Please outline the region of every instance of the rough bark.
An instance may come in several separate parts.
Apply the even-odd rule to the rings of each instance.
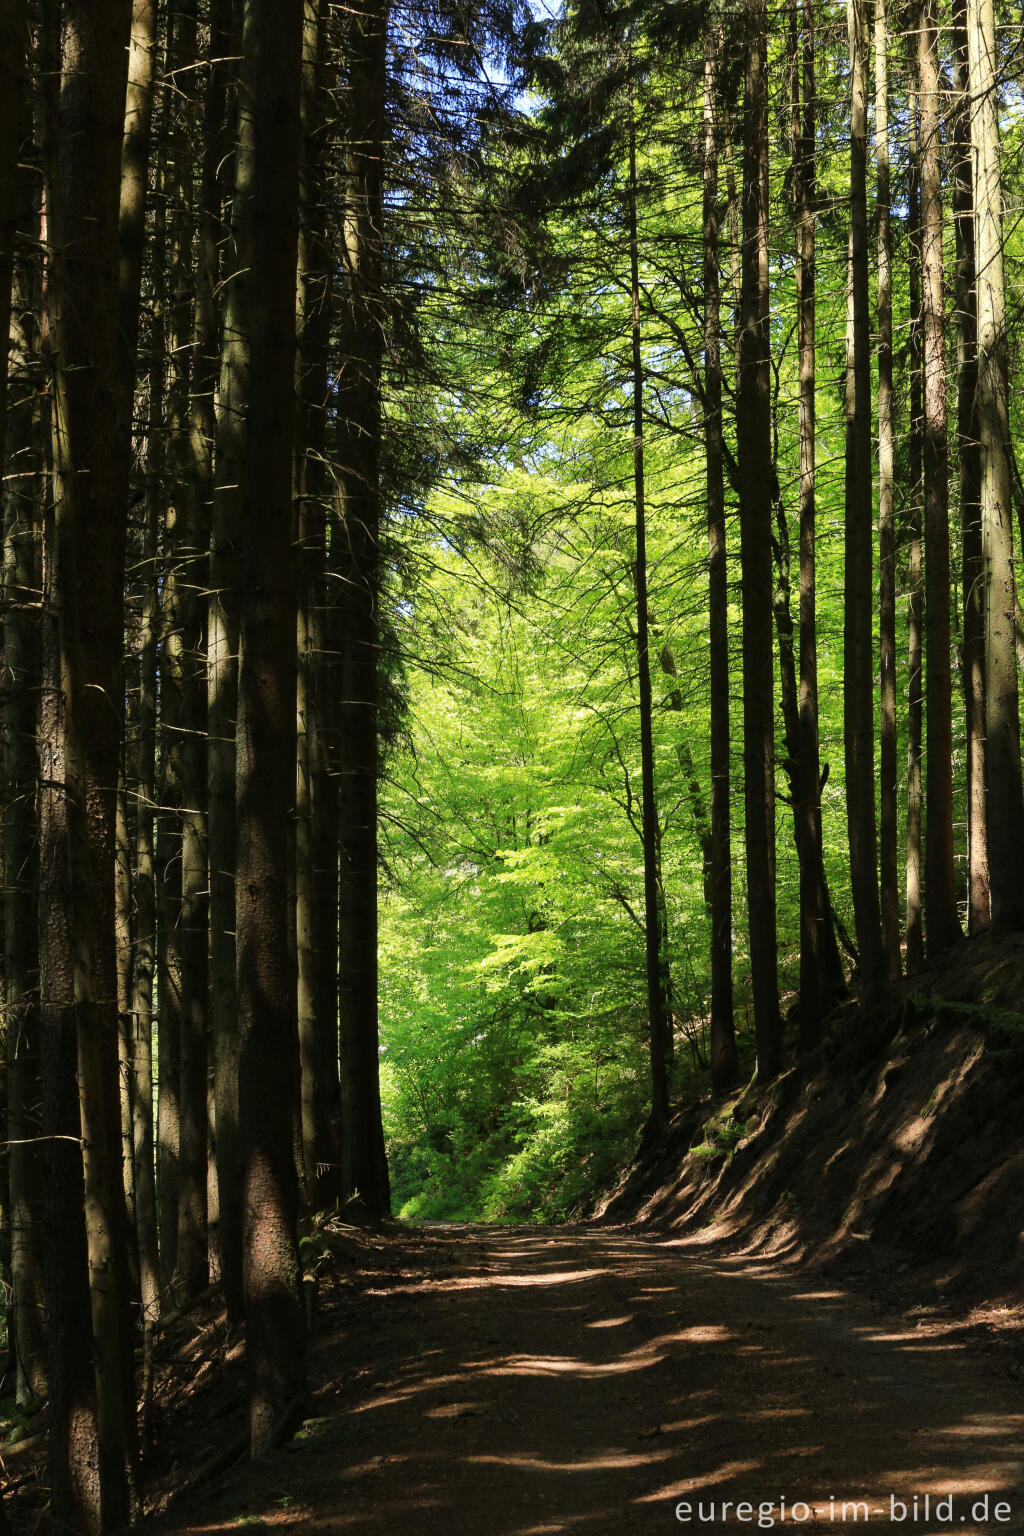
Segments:
[[[295,782],[295,595],[291,525],[301,40],[303,0],[247,0],[243,25],[236,203],[252,258],[246,317],[250,365],[244,432],[242,595],[238,681],[237,757],[236,968],[240,1039],[239,1112],[243,1152],[243,1273],[252,1452],[258,1456],[270,1448],[284,1418],[305,1391],[305,1323],[301,1299],[297,1235],[297,1182],[292,1143],[292,1101],[298,1069],[292,973],[287,945],[289,844]]]
[[[910,312],[910,411],[909,488],[907,528],[908,558],[908,758],[906,874],[906,963],[908,974],[913,974],[923,963],[922,843],[923,607],[923,565],[921,509],[922,481],[923,392],[921,297],[920,164],[917,94],[913,84],[907,96],[910,151],[908,202],[908,256]]]
[[[52,527],[55,652],[50,675],[60,694],[56,721],[67,810],[60,829],[67,850],[68,874],[64,897],[71,960],[70,977],[57,977],[56,996],[42,1000],[66,1019],[69,1002],[76,1045],[96,1403],[99,1508],[93,1502],[88,1517],[111,1528],[131,1518],[134,1457],[134,1408],[131,1339],[127,1324],[124,1195],[120,1177],[117,982],[114,900],[115,816],[121,730],[124,555],[130,440],[121,427],[117,401],[118,260],[117,235],[123,125],[131,12],[126,0],[64,0],[61,13],[61,67],[56,134],[49,151],[47,197],[51,259],[47,298],[48,339],[53,367],[54,514]]]
[[[799,691],[795,722],[786,729],[793,742],[786,753],[795,766],[792,785],[800,874],[800,973],[799,1022],[801,1046],[808,1048],[817,1041],[824,1009],[844,984],[824,870],[821,809],[816,608],[816,357],[815,176],[816,90],[814,13],[811,0],[803,0],[798,18],[794,9],[793,78],[793,189],[796,223],[797,338],[799,379],[800,507],[799,556]]]
[[[118,1105],[121,1139],[121,1179],[124,1192],[127,1245],[126,1252],[129,1288],[127,1303],[134,1320],[141,1298],[138,1249],[133,1148],[134,1094],[133,1034],[131,1008],[132,988],[133,864],[129,835],[126,782],[123,767],[118,780],[115,829],[115,928],[117,983],[118,1043]]]
[[[244,1311],[242,1276],[242,1192],[238,1110],[239,1033],[235,980],[235,725],[236,721],[242,485],[244,473],[244,413],[249,384],[249,352],[246,325],[251,277],[251,233],[245,211],[251,191],[251,144],[244,156],[236,154],[223,173],[233,192],[228,238],[223,258],[224,311],[216,433],[214,498],[207,608],[207,829],[209,872],[209,1004],[217,1180],[217,1225],[215,1239],[229,1318],[239,1323]],[[243,129],[251,130],[251,112],[238,119]],[[238,42],[232,34],[226,55],[238,51]]]
[[[157,1159],[160,1261],[168,1285],[173,1281],[177,1267],[181,1129],[180,1098],[180,1058],[182,1033],[181,864],[182,752],[182,607],[180,546],[184,541],[183,439],[187,409],[189,353],[184,274],[192,269],[187,212],[191,201],[183,184],[188,173],[175,95],[170,92],[162,98],[162,185],[165,197],[163,248],[155,256],[162,269],[165,288],[163,327],[166,364],[163,407],[160,501],[160,571],[158,759],[159,769],[156,856],[158,916],[158,1136]],[[169,18],[166,68],[177,69],[185,62],[178,23]]]
[[[382,166],[386,77],[386,9],[380,0],[366,0],[350,12],[347,50],[349,61],[349,103],[343,173],[343,230],[339,310],[343,364],[337,386],[337,521],[332,530],[332,567],[347,596],[339,616],[341,704],[338,714],[340,860],[339,926],[341,958],[340,1017],[342,1113],[342,1196],[351,1211],[375,1218],[387,1213],[390,1202],[380,1109],[377,998],[377,839],[380,478],[382,326],[381,268],[383,201]]]
[[[183,899],[190,954],[194,954],[201,984],[194,989],[183,1025],[189,1034],[190,1094],[206,1100],[206,1134],[196,1149],[196,1210],[206,1240],[193,1249],[196,1286],[204,1247],[209,1279],[221,1279],[219,1187],[216,1158],[216,1114],[213,979],[215,950],[223,949],[225,936],[214,933],[211,912],[212,869],[209,850],[209,606],[216,477],[214,452],[218,429],[216,403],[220,369],[221,259],[232,144],[229,108],[232,43],[232,0],[214,0],[209,9],[209,56],[203,98],[203,147],[197,215],[197,246],[190,439],[189,535],[196,574],[188,610],[188,675],[185,700],[190,734],[186,773],[192,791],[183,829]],[[205,1210],[198,1188],[200,1158],[206,1165]]]
[[[917,40],[921,170],[922,264],[924,545],[925,551],[925,724],[926,744],[925,803],[925,933],[928,953],[933,957],[948,949],[961,935],[956,899],[953,826],[948,468],[941,164],[941,111],[935,0],[922,0]]]
[[[851,82],[850,222],[848,256],[845,406],[846,426],[844,620],[844,747],[850,868],[862,996],[871,996],[880,988],[883,972],[877,861],[875,790],[872,543],[873,531],[871,432],[871,374],[866,170],[867,146],[868,50],[865,0],[847,0]]]
[[[971,159],[971,110],[965,0],[955,0],[953,8],[954,80],[955,94],[953,124],[954,173],[953,202],[956,247],[956,301],[958,356],[957,389],[957,435],[961,537],[963,622],[962,671],[967,743],[967,904],[968,932],[974,934],[986,926],[990,915],[985,778],[985,645],[984,571],[981,530],[981,459],[976,404],[978,377],[973,173]]]
[[[627,210],[630,253],[634,490],[635,559],[632,571],[635,600],[636,652],[641,753],[642,806],[641,817],[644,870],[644,917],[647,1001],[652,1094],[651,1125],[663,1125],[668,1113],[667,1046],[668,1033],[660,947],[661,925],[658,919],[659,837],[654,771],[653,721],[647,581],[645,484],[643,412],[644,384],[640,311],[639,258],[636,188],[636,141],[632,89],[630,85],[629,108],[629,170]]]
[[[772,568],[772,469],[769,335],[767,38],[765,0],[746,0],[742,216],[742,283],[740,361],[737,403],[737,446],[740,481],[741,563],[744,599],[742,615],[745,833],[747,894],[752,988],[759,1081],[769,1082],[781,1067],[782,1042],[778,995],[776,927]]]
[[[183,311],[191,330],[190,363],[183,461],[183,528],[181,580],[181,768],[183,801],[181,817],[181,963],[180,1157],[178,1213],[177,1278],[182,1295],[193,1296],[203,1290],[209,1281],[208,1206],[207,1014],[208,1010],[208,882],[206,824],[206,777],[207,700],[205,607],[213,492],[214,400],[219,361],[217,305],[219,213],[219,166],[223,153],[223,64],[209,63],[203,99],[204,147],[190,223],[194,242],[193,266],[183,274],[190,283],[183,296]],[[189,49],[189,64],[204,63],[197,49],[195,0],[188,7],[182,49]],[[198,94],[190,95],[185,123],[192,130],[197,114]],[[212,25],[210,59],[218,59],[224,45]]]
[[[119,986],[122,990],[122,1106],[126,1114],[126,1190],[131,1183],[133,1236],[129,1248],[141,1298],[144,1331],[152,1325],[157,1313],[159,1284],[155,1251],[156,1218],[152,1136],[151,1004],[155,935],[155,909],[153,905],[152,830],[153,775],[150,771],[144,792],[136,786],[134,839],[124,847],[120,868],[121,890],[130,879],[134,929],[129,952],[119,956]],[[152,129],[157,22],[157,0],[133,0],[122,147],[118,228],[119,263],[116,386],[119,436],[130,440],[133,424]],[[155,588],[155,575],[147,569],[143,576],[148,597]],[[144,999],[139,981],[145,967],[148,990]],[[133,771],[140,767],[138,747],[130,764]],[[127,911],[122,916],[122,926],[133,927]],[[135,724],[145,729],[147,724],[138,712]],[[149,391],[152,418],[153,371]],[[144,627],[153,628],[151,610]],[[151,702],[155,711],[155,676]],[[145,1140],[148,1125],[148,1159]]]
[[[9,334],[14,270],[15,234],[18,221],[18,153],[25,123],[24,94],[28,32],[28,0],[9,0],[0,13],[0,339]],[[8,393],[8,349],[0,348],[0,475],[4,466]]]
[[[899,889],[898,884],[899,830],[898,805],[898,730],[896,694],[895,415],[893,376],[892,253],[890,210],[889,104],[887,0],[875,0],[874,31],[877,238],[878,458],[880,785],[879,836],[881,935],[885,973],[892,980],[901,974]]]
[[[996,834],[988,847],[992,924],[1004,928],[1019,928],[1024,922],[1024,865],[1019,854],[1024,840],[1018,683],[1015,664],[1014,583],[1012,540],[1007,336],[996,70],[996,36],[992,0],[969,0],[968,23],[976,241],[978,366],[977,415],[981,452],[981,540],[984,571],[985,625],[986,782],[988,819]]]
[[[295,491],[299,577],[296,644],[297,656],[296,870],[297,1007],[301,1074],[301,1121],[305,1199],[311,1206],[327,1206],[337,1198],[340,1151],[337,1141],[339,1122],[337,947],[337,786],[329,771],[327,717],[334,671],[327,630],[326,537],[327,477],[325,467],[331,267],[326,227],[326,170],[324,154],[323,72],[326,14],[324,0],[304,0],[301,193],[297,296],[298,349],[296,395],[299,407],[295,473]]]
[[[704,161],[703,198],[704,328],[706,484],[709,564],[709,614],[711,689],[710,749],[711,753],[711,802],[708,859],[711,965],[710,1047],[712,1084],[715,1092],[726,1092],[737,1082],[739,1067],[734,1028],[732,973],[732,890],[730,809],[730,731],[728,604],[722,427],[722,371],[720,349],[718,134],[716,122],[717,70],[715,49],[709,49],[704,72]]]
[[[41,519],[44,491],[43,382],[36,321],[41,302],[41,266],[35,253],[41,230],[38,176],[31,171],[18,177],[19,230],[27,238],[16,256],[10,348],[10,402],[7,419],[4,497],[3,695],[0,705],[3,750],[4,964],[4,1004],[7,1068],[7,1124],[12,1296],[7,1316],[16,1365],[15,1391],[20,1406],[33,1404],[46,1396],[46,1351],[39,1223],[43,1196],[39,1111],[40,1080],[37,907],[38,903],[37,787],[39,772],[36,732],[40,677]]]
[[[63,695],[60,686],[56,568],[52,514],[48,514],[44,545],[42,657],[43,688],[40,695],[39,890],[40,1016],[44,1198],[42,1232],[49,1413],[48,1472],[52,1526],[93,1536],[102,1528],[95,1373],[90,1348],[92,1336],[78,1093],[67,840],[67,803],[64,792]]]
[[[149,380],[150,409],[146,514],[141,554],[142,589],[137,690],[133,708],[134,781],[136,798],[134,864],[135,915],[132,974],[133,1066],[133,1149],[136,1219],[143,1329],[147,1337],[159,1315],[161,1283],[159,1260],[154,1152],[153,1065],[154,982],[156,959],[155,819],[157,670],[157,546],[160,431],[163,355],[162,350],[161,297],[154,296],[153,343]]]

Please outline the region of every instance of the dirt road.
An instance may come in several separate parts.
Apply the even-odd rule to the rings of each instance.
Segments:
[[[313,1361],[313,1416],[293,1445],[182,1510],[162,1529],[179,1533],[282,1529],[353,1536],[492,1536],[813,1528],[836,1533],[867,1524],[878,1532],[1024,1532],[1024,1400],[1012,1381],[942,1333],[887,1323],[826,1283],[802,1283],[757,1260],[725,1259],[663,1239],[599,1231],[436,1227],[411,1234],[400,1263],[360,1288],[336,1288],[318,1332]]]

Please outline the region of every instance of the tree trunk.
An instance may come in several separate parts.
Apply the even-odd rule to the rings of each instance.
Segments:
[[[43,1198],[39,1111],[40,1087],[38,961],[38,849],[36,828],[39,767],[36,736],[40,675],[41,542],[45,452],[44,377],[36,320],[41,310],[41,190],[36,167],[28,168],[33,114],[25,106],[20,114],[23,167],[15,180],[16,229],[22,239],[10,248],[13,266],[9,388],[11,393],[4,446],[3,698],[0,702],[0,728],[3,734],[4,839],[4,1002],[6,1025],[8,1165],[12,1295],[7,1321],[16,1365],[15,1391],[19,1405],[25,1407],[46,1396],[46,1340],[39,1222]]]
[[[818,1011],[805,1018],[800,1004],[800,1035],[802,1048],[811,1048],[819,1036],[822,1015],[831,1002],[843,995],[845,982],[836,936],[835,921],[819,843],[817,849],[813,840],[807,842],[801,776],[801,733],[793,623],[790,604],[790,535],[785,510],[780,496],[776,503],[776,537],[773,543],[776,577],[773,608],[779,652],[780,696],[785,751],[784,768],[789,786],[794,825],[794,841],[801,867],[807,866],[807,882],[815,887],[814,903],[823,914],[816,938],[817,979],[814,990]],[[820,803],[820,787],[815,783],[815,807]]]
[[[202,626],[199,592],[204,565],[205,485],[201,395],[210,378],[192,379],[210,360],[196,357],[196,271],[201,290],[209,279],[196,240],[194,153],[197,34],[197,0],[181,0],[169,17],[167,60],[176,89],[167,102],[168,206],[166,454],[161,690],[164,861],[163,914],[168,989],[160,1019],[161,1088],[168,1074],[168,1136],[178,1135],[169,1202],[161,1201],[165,1270],[182,1298],[197,1294],[208,1282],[206,1230],[207,1136],[205,1021],[206,983],[206,860],[203,816],[205,703],[201,668]],[[203,309],[198,323],[208,348],[212,290],[200,294]]]
[[[340,1086],[338,1077],[337,886],[336,785],[329,772],[325,707],[331,702],[328,683],[336,674],[327,634],[326,545],[327,480],[325,466],[331,266],[325,223],[327,190],[322,138],[326,8],[321,0],[305,0],[303,55],[303,141],[297,293],[298,353],[296,392],[299,408],[295,479],[299,583],[297,615],[296,934],[298,969],[298,1022],[301,1072],[301,1119],[306,1203],[325,1207],[337,1199],[340,1152],[337,1141]]]
[[[191,203],[184,186],[187,154],[176,118],[181,110],[174,93],[162,97],[163,160],[161,179],[165,196],[163,218],[166,236],[156,258],[162,270],[165,296],[163,322],[166,367],[163,402],[160,513],[159,773],[157,826],[158,960],[158,1148],[157,1155],[160,1262],[169,1287],[176,1277],[181,1143],[180,1057],[182,1033],[181,865],[182,751],[182,636],[180,546],[184,540],[183,438],[187,408],[189,341],[183,291],[186,271],[191,271],[191,250],[180,250],[190,228],[184,211]],[[167,70],[180,69],[184,63],[178,22],[168,19]]]
[[[343,173],[343,240],[340,305],[343,362],[337,390],[338,523],[332,530],[332,564],[346,594],[340,615],[341,695],[337,735],[340,751],[340,875],[339,924],[341,957],[340,1017],[342,1117],[342,1197],[353,1212],[376,1218],[388,1212],[390,1202],[380,1109],[377,998],[377,838],[380,479],[382,327],[383,112],[386,92],[386,12],[381,0],[366,0],[350,12],[348,42],[350,103]]]
[[[890,980],[901,974],[899,890],[898,885],[898,730],[896,698],[895,417],[893,378],[892,255],[890,217],[889,108],[887,0],[875,0],[874,28],[878,278],[877,301],[878,333],[878,452],[880,770],[880,868],[881,936],[885,971]]]
[[[48,512],[44,539],[43,572],[42,688],[39,715],[40,782],[39,803],[39,922],[42,1155],[44,1172],[43,1243],[49,1419],[48,1464],[51,1522],[55,1528],[98,1536],[102,1528],[95,1371],[92,1360],[92,1327],[86,1238],[78,1082],[67,838],[67,803],[64,791],[63,693],[60,686],[59,603],[52,512]]]
[[[28,35],[28,0],[8,0],[0,12],[0,338],[7,338],[10,328],[12,288],[14,280],[15,236],[18,220],[18,154],[26,119],[25,104],[26,50]],[[4,471],[8,396],[8,349],[0,346],[0,480]]]
[[[229,60],[232,54],[232,0],[215,0],[209,11],[209,57],[203,101],[204,137],[197,216],[197,247],[190,439],[189,531],[195,574],[188,610],[188,672],[185,700],[190,732],[185,774],[192,789],[183,831],[183,898],[187,945],[201,982],[194,988],[184,1026],[188,1033],[190,1096],[205,1103],[202,1143],[196,1137],[196,1229],[201,1235],[193,1250],[194,1284],[199,1285],[199,1267],[205,1258],[209,1280],[221,1279],[220,1200],[216,1156],[216,1052],[213,990],[214,954],[229,946],[232,973],[234,954],[230,936],[214,932],[211,905],[215,880],[209,846],[209,753],[220,749],[210,742],[209,617],[215,490],[216,398],[221,359],[219,350],[221,251],[232,144],[229,116]],[[232,1318],[242,1309],[239,1286],[229,1307]],[[205,1203],[198,1189],[205,1164]],[[228,888],[229,910],[233,907],[233,890]]]
[[[652,1092],[651,1124],[658,1127],[668,1118],[667,1029],[660,948],[661,926],[658,917],[659,830],[655,788],[647,576],[643,414],[643,368],[640,319],[639,261],[636,192],[636,144],[631,83],[629,89],[629,151],[628,212],[632,311],[631,326],[632,362],[635,553],[633,584],[635,596],[638,691],[641,750],[642,802],[641,812],[644,867],[644,915],[647,1001]]]
[[[769,189],[766,14],[764,0],[746,0],[745,78],[742,216],[742,293],[739,382],[737,400],[737,448],[741,484],[740,511],[743,596],[742,632],[746,870],[753,1002],[759,1082],[771,1081],[781,1067],[782,1039],[778,997],[776,925],[772,569],[771,530],[773,473],[771,446],[768,231]]]
[[[709,560],[709,622],[711,682],[711,816],[707,899],[709,903],[711,934],[711,999],[710,1044],[712,1085],[715,1092],[728,1092],[738,1080],[739,1066],[734,1032],[732,970],[732,892],[730,802],[730,728],[728,602],[722,430],[722,373],[720,347],[719,221],[718,208],[718,143],[716,119],[718,76],[715,45],[705,61],[703,114],[704,130],[703,229],[706,488]]]
[[[225,184],[234,186],[231,219],[222,280],[225,292],[215,457],[216,469],[207,607],[207,696],[208,718],[207,779],[207,830],[209,873],[209,1004],[217,1180],[217,1227],[215,1239],[228,1314],[233,1324],[241,1321],[244,1311],[242,1272],[242,1179],[238,1113],[239,1029],[235,976],[236,721],[242,485],[245,472],[244,416],[250,376],[247,322],[251,276],[251,230],[247,216],[251,170],[251,144],[247,158],[236,156],[224,172]],[[238,54],[240,44],[233,31],[224,55]],[[251,129],[251,114],[241,124]]]
[[[971,106],[965,0],[955,0],[953,11],[954,74],[954,213],[956,248],[956,296],[958,355],[957,419],[962,565],[963,621],[962,670],[967,742],[968,933],[975,934],[987,925],[990,917],[985,769],[985,635],[984,584],[981,527],[981,470],[979,433],[976,406],[978,376],[973,174],[971,160]]]
[[[913,974],[924,964],[921,830],[922,808],[923,638],[923,565],[921,515],[923,410],[920,194],[920,151],[916,89],[912,85],[908,94],[908,115],[910,150],[908,202],[908,255],[910,315],[910,421],[908,527],[908,767],[906,883],[906,962],[908,974]],[[911,47],[916,46],[911,33]]]
[[[149,381],[148,487],[141,562],[143,585],[141,607],[138,690],[134,713],[134,772],[136,795],[134,878],[135,918],[132,977],[133,1052],[133,1151],[143,1330],[147,1338],[159,1315],[161,1283],[158,1242],[154,1151],[152,1043],[154,1018],[153,999],[157,948],[154,819],[156,784],[157,618],[158,609],[157,564],[158,493],[163,480],[160,473],[163,364],[162,294],[156,293],[153,304],[153,331]]]
[[[205,130],[197,200],[187,204],[189,234],[194,240],[194,262],[182,275],[183,330],[191,326],[188,396],[182,443],[181,638],[181,772],[183,801],[181,819],[181,966],[180,1150],[176,1279],[184,1296],[197,1295],[209,1281],[207,1033],[208,1013],[208,869],[206,832],[207,710],[205,596],[213,489],[214,401],[219,361],[217,304],[219,215],[219,167],[224,151],[224,39],[215,14],[211,16],[211,49],[202,113]],[[181,11],[181,56],[191,65],[199,64],[195,2],[191,0]],[[197,103],[194,74],[188,87],[183,127],[194,132]]]
[[[1003,249],[995,29],[992,0],[968,0],[976,245],[978,366],[977,413],[981,451],[981,538],[984,575],[986,738],[986,779],[988,818],[997,834],[988,848],[992,923],[1001,928],[1019,928],[1024,922],[1024,869],[1020,854],[1024,839],[1024,803],[1022,797],[1018,683],[1015,664],[1014,579],[1012,543],[1007,334]]]
[[[154,842],[157,606],[155,473],[162,462],[162,438],[159,430],[163,391],[163,296],[158,290],[153,296],[148,401],[146,518],[142,547],[142,617],[134,750],[135,804],[133,866],[134,929],[128,983],[131,1024],[128,1045],[131,1075],[131,1155],[143,1330],[147,1337],[158,1314],[160,1285],[153,1152],[152,1004],[156,949]],[[133,429],[142,275],[145,246],[157,33],[156,0],[133,0],[121,167],[119,220],[118,433],[130,438]],[[164,210],[161,203],[155,221],[154,287],[160,290]]]
[[[141,1301],[133,1152],[134,1098],[135,1093],[132,1019],[131,1010],[132,988],[133,864],[129,835],[127,793],[123,766],[119,774],[116,804],[115,842],[115,920],[118,1032],[118,1105],[121,1139],[121,1179],[124,1192],[127,1245],[126,1254],[129,1289],[127,1301],[133,1324]]]
[[[138,867],[138,831],[132,847],[126,794],[118,802],[118,920],[120,931],[118,965],[125,1183],[131,1239],[129,1246],[133,1291],[142,1302],[144,1330],[156,1319],[158,1285],[153,1255],[148,1246],[150,1231],[156,1232],[151,1142],[149,1168],[136,1157],[137,1127],[152,1115],[151,1040],[141,1041],[137,1023],[137,954],[134,939],[145,949],[153,934],[149,925],[144,935],[132,933],[134,910],[149,923],[152,891],[150,862],[148,890],[140,894],[133,883]],[[116,382],[119,435],[130,441],[134,422],[136,364],[140,325],[140,301],[145,241],[157,28],[156,0],[133,0],[122,149],[118,232],[119,276]],[[142,1051],[143,1070],[137,1070],[136,1055]],[[150,803],[153,795],[152,775],[147,786]],[[149,1103],[139,1103],[139,1094],[147,1094]]]
[[[113,1526],[131,1519],[134,1458],[134,1405],[131,1339],[127,1325],[124,1196],[120,1178],[117,985],[114,906],[115,812],[121,732],[124,551],[131,439],[120,428],[116,381],[119,310],[117,230],[130,14],[126,0],[64,0],[61,16],[61,75],[56,137],[49,150],[47,200],[52,261],[47,294],[48,338],[54,365],[53,418],[54,465],[53,594],[57,622],[50,677],[60,694],[43,753],[61,753],[66,815],[60,817],[59,835],[67,848],[68,880],[61,893],[72,962],[65,972],[54,962],[54,993],[42,1003],[66,1021],[70,1007],[76,1040],[96,1398],[99,1506],[92,1500],[87,1527]],[[45,832],[50,858],[55,851],[53,823]],[[69,1057],[58,1047],[62,1079]],[[53,798],[43,802],[52,816]]]
[[[929,956],[941,954],[961,936],[956,899],[953,835],[948,464],[945,377],[945,323],[943,281],[943,218],[941,176],[941,121],[935,0],[922,0],[918,33],[918,80],[921,145],[924,415],[923,444],[926,644],[925,683],[926,778],[925,783],[925,930]]]
[[[846,425],[845,574],[844,583],[844,735],[850,868],[862,996],[871,997],[880,988],[883,975],[876,837],[872,631],[873,626],[871,423],[871,374],[866,173],[867,138],[868,58],[865,0],[847,0],[851,78],[851,181],[845,395]]]
[[[816,365],[815,176],[816,92],[814,15],[811,0],[802,0],[799,23],[794,9],[793,75],[794,196],[797,234],[796,268],[799,387],[800,497],[799,568],[799,704],[795,727],[796,765],[793,797],[800,871],[801,944],[799,1010],[801,1047],[807,1049],[818,1041],[824,1010],[843,986],[842,963],[837,949],[823,861],[818,706],[816,606]]]
[[[239,1112],[243,1154],[243,1271],[252,1453],[259,1456],[270,1448],[285,1419],[298,1418],[305,1390],[305,1336],[297,1240],[297,1183],[292,1140],[292,1101],[298,1070],[293,977],[287,945],[289,844],[295,782],[295,613],[291,521],[302,0],[246,0],[243,29],[235,215],[252,258],[246,317],[249,375],[244,433],[242,596],[238,682],[237,762],[236,965],[240,1039]]]
[[[168,538],[165,517],[160,586],[161,598],[159,668],[159,806],[156,829],[158,997],[158,1133],[157,1164],[160,1265],[170,1286],[177,1268],[180,1131],[181,962],[180,943],[181,883],[180,830],[181,787],[180,770],[181,721],[180,702],[180,632],[177,608],[177,573],[167,548],[173,547],[173,525]],[[159,494],[163,505],[166,499],[166,478]]]

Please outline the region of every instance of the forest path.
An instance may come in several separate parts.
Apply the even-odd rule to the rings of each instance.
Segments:
[[[837,1533],[856,1523],[891,1532],[1024,1532],[1024,1402],[1012,1382],[939,1330],[886,1320],[823,1281],[786,1274],[765,1261],[713,1256],[696,1244],[607,1230],[437,1225],[402,1234],[400,1262],[358,1286],[333,1288],[318,1330],[312,1365],[314,1415],[293,1444],[160,1527],[177,1533],[283,1529],[354,1536],[543,1536],[554,1533],[701,1531],[805,1527]],[[893,1521],[892,1498],[907,1506],[906,1519]],[[693,1505],[689,1521],[676,1518],[680,1501]]]

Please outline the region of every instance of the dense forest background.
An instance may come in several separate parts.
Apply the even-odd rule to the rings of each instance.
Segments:
[[[450,398],[452,430],[484,442],[500,422],[502,445],[469,500],[461,470],[434,490],[411,546],[426,558],[415,598],[396,587],[395,627],[408,661],[402,743],[388,758],[382,820],[388,889],[382,908],[384,1107],[398,1208],[433,1215],[568,1215],[628,1154],[648,1102],[648,1009],[637,979],[644,973],[644,832],[635,557],[633,338],[629,203],[635,193],[654,793],[658,810],[655,859],[673,1094],[700,1091],[711,1051],[710,920],[715,646],[724,647],[732,730],[717,772],[725,778],[734,867],[730,932],[734,1021],[745,1072],[755,1057],[752,961],[744,874],[743,593],[737,337],[742,325],[744,83],[740,53],[710,46],[726,16],[609,14],[600,7],[555,27],[537,72],[528,133],[513,171],[500,167],[501,188],[544,207],[523,258],[523,298],[513,308],[488,289],[459,318],[463,355],[487,358],[473,389]],[[966,13],[861,12],[865,336],[854,340],[849,279],[852,144],[850,19],[841,7],[770,15],[766,99],[770,544],[778,987],[794,1046],[800,1037],[801,582],[811,580],[823,862],[841,971],[860,973],[848,806],[867,830],[877,817],[876,928],[884,901],[890,975],[900,952],[909,970],[922,961],[927,758],[924,750],[925,571],[920,37],[934,44],[941,322],[932,376],[942,371],[949,576],[935,579],[948,630],[928,643],[949,655],[948,930],[976,931],[989,920],[979,737],[980,570],[971,178],[979,91],[968,76]],[[849,540],[857,500],[847,443],[870,415],[871,529],[859,621],[869,627],[869,700],[864,738],[871,795],[853,812],[845,741]],[[1020,367],[1019,34],[1001,15],[997,54],[1008,370],[1010,491],[1019,516],[1014,382]],[[709,310],[721,359],[725,637],[715,640],[709,554]],[[848,398],[856,344],[868,403]],[[800,519],[813,511],[815,566],[810,573]],[[717,293],[708,277],[708,236],[714,241]]]
[[[247,1338],[253,1452],[287,1436],[301,1415],[316,1213],[548,1220],[582,1213],[672,1101],[773,1079],[851,992],[868,1003],[970,934],[1024,926],[1024,822],[1018,682],[1024,651],[1016,577],[1024,494],[1017,465],[1024,259],[1020,20],[992,0],[579,2],[560,12],[378,0],[8,0],[0,20],[0,304],[10,337],[0,381],[3,460],[4,1268],[10,1382],[22,1412],[47,1399],[54,1528],[105,1531],[133,1517],[160,1320],[216,1282]]]

